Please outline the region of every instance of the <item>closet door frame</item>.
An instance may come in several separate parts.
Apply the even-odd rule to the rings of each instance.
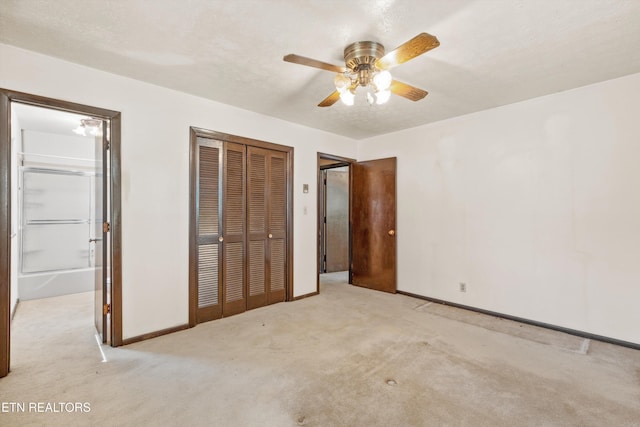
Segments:
[[[202,137],[254,147],[267,149],[285,153],[287,176],[286,226],[287,230],[286,243],[286,272],[285,301],[294,301],[293,264],[293,174],[294,151],[293,147],[273,143],[215,131],[196,127],[190,127],[190,207],[189,242],[189,327],[196,326],[197,300],[198,293],[197,284],[198,271],[197,266],[197,200],[198,196],[196,187],[197,173],[197,158],[195,154],[197,149],[197,138]]]

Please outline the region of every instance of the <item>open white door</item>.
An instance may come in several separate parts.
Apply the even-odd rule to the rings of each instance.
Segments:
[[[90,241],[94,246],[95,278],[94,282],[95,296],[95,326],[104,344],[109,340],[109,332],[108,315],[110,311],[110,302],[108,298],[109,294],[107,285],[110,274],[109,239],[109,201],[108,174],[109,169],[108,130],[108,121],[102,121],[102,133],[95,138],[95,159],[96,159],[94,180],[95,202],[94,237]]]

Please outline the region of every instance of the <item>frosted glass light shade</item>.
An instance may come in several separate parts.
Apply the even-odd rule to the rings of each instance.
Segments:
[[[376,104],[380,105],[385,103],[389,100],[391,93],[389,90],[381,90],[383,91],[378,91],[376,94]]]
[[[376,73],[373,78],[373,81],[378,91],[383,91],[389,88],[392,81],[392,77],[389,71],[381,71]]]
[[[341,93],[345,92],[351,85],[351,81],[349,78],[342,74],[337,74],[334,80],[334,84],[337,90]]]
[[[340,98],[342,102],[346,105],[350,106],[354,105],[354,100],[355,96],[351,91],[347,90],[344,91],[340,93]]]

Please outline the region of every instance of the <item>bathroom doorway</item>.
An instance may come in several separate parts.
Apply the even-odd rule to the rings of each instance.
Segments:
[[[112,346],[121,345],[120,230],[120,176],[119,172],[120,116],[118,112],[0,89],[1,129],[0,150],[7,161],[0,164],[0,203],[0,244],[4,245],[0,262],[0,345],[0,377],[9,373],[11,349],[10,330],[13,317],[23,303],[25,312],[31,311],[32,301],[52,301],[72,295],[84,295],[88,312],[88,328],[95,324],[97,345],[109,342]],[[63,323],[67,316],[50,319],[52,323]]]

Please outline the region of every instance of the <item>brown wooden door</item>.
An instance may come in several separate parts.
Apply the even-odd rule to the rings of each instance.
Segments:
[[[246,146],[241,144],[224,142],[224,169],[223,236],[223,246],[222,250],[223,264],[223,316],[228,316],[242,312],[246,310],[245,269],[245,204]]]
[[[287,282],[287,185],[288,168],[286,152],[272,151],[269,156],[268,168],[269,172],[268,187],[269,191],[268,204],[268,233],[267,237],[268,247],[268,275],[267,300],[268,304],[285,301]]]
[[[290,210],[290,152],[269,148],[267,142],[259,145],[246,145],[242,138],[192,128],[191,143],[191,207],[189,293],[190,303],[189,325],[241,313],[247,310],[286,300],[290,278],[289,244]]]
[[[248,267],[247,271],[248,291],[247,310],[267,305],[267,258],[268,246],[267,242],[268,230],[267,216],[268,210],[267,204],[268,198],[267,184],[268,168],[268,151],[253,147],[248,147],[247,164],[247,190],[248,194],[247,211],[248,242],[247,253]]]
[[[352,186],[352,260],[351,283],[355,285],[382,291],[396,293],[396,158],[383,159],[360,162],[353,164]]]
[[[286,254],[286,153],[254,147],[247,147],[247,217],[248,237],[247,258],[248,262],[247,275],[247,310],[285,300]]]
[[[197,137],[196,164],[198,169],[196,181],[197,207],[196,230],[197,294],[196,324],[222,317],[222,296],[221,264],[222,244],[220,240],[222,234],[220,205],[220,198],[222,178],[222,142],[202,137]]]

